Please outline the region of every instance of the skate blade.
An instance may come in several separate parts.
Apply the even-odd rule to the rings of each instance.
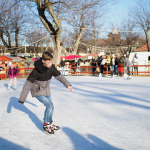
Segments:
[[[50,133],[46,131],[43,132],[46,133],[48,135],[54,135],[54,133],[56,132]]]

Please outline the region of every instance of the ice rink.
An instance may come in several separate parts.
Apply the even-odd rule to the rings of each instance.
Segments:
[[[21,105],[18,101],[23,85],[26,79],[17,79],[17,92],[12,88],[8,91],[6,90],[9,80],[0,80],[0,150],[150,150],[150,77],[133,77],[132,80],[127,80],[122,77],[118,78],[102,77],[103,78],[87,76],[66,76],[72,85],[74,90],[71,92],[58,81],[54,78],[52,78],[50,88],[51,86],[52,99],[55,107],[54,111],[53,122],[61,127],[61,131],[56,131],[54,135],[48,135],[43,132],[43,119],[45,107],[36,98],[32,98],[31,94],[29,94],[25,103]]]

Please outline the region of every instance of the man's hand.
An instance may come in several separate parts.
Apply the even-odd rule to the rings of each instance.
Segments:
[[[73,90],[72,86],[68,86],[68,88],[70,91],[71,93]]]

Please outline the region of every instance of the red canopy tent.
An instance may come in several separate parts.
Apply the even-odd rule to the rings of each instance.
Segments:
[[[38,59],[39,58],[34,58],[30,61],[34,61]]]
[[[74,55],[70,55],[68,56],[61,56],[60,59],[61,61],[63,57],[64,58],[66,59],[64,60],[71,60],[75,58],[80,58],[82,56]]]

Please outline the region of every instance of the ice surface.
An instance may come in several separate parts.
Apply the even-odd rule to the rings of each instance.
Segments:
[[[78,150],[122,150],[120,149],[129,150],[150,150],[150,77],[133,77],[132,80],[125,80],[123,77],[119,78],[102,77],[104,78],[85,76],[67,76],[66,78],[70,81],[75,91],[71,92],[58,81],[54,77],[51,81],[51,88],[52,98],[55,109],[53,119],[55,124],[61,127],[61,131],[56,131],[54,135],[48,135],[43,132],[43,118],[45,107],[36,98],[32,98],[30,92],[24,105],[17,102],[24,83],[26,79],[17,79],[17,92],[12,88],[8,91],[6,90],[9,80],[0,80],[0,150]]]

